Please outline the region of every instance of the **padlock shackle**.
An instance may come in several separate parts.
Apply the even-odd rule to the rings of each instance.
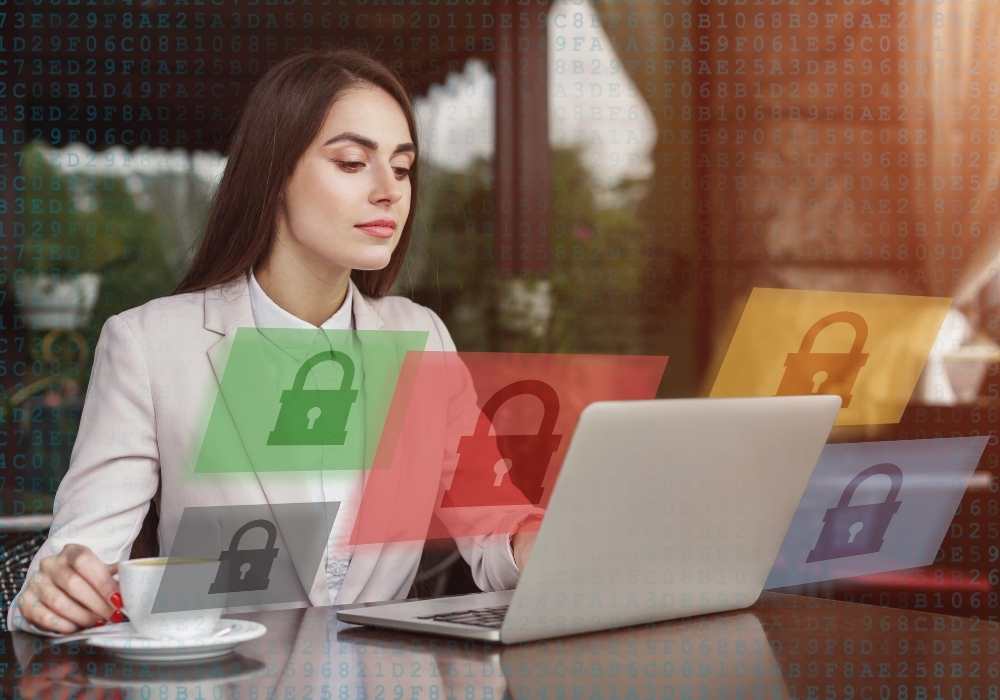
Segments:
[[[277,532],[274,524],[265,519],[256,519],[245,524],[236,531],[231,539],[228,551],[237,551],[241,542],[242,537],[251,529],[258,527],[263,528],[267,533],[267,541],[265,547],[273,550],[277,536]]]
[[[503,404],[510,399],[520,395],[534,395],[541,401],[544,411],[538,435],[553,435],[560,407],[558,395],[551,385],[543,381],[535,379],[526,379],[514,382],[498,390],[485,404],[477,420],[474,435],[479,436],[488,436],[490,427],[493,423],[496,413]]]
[[[867,468],[856,475],[843,491],[837,505],[838,509],[848,507],[858,486],[867,479],[873,476],[881,474],[889,477],[891,481],[890,491],[884,501],[886,503],[896,500],[901,489],[903,478],[903,473],[897,465],[890,463],[880,463]]]
[[[824,317],[819,320],[810,327],[803,338],[798,353],[810,353],[819,333],[826,328],[837,323],[846,323],[852,326],[855,332],[855,337],[850,353],[854,355],[860,355],[867,341],[868,333],[868,325],[862,316],[852,311],[839,311]]]
[[[306,360],[295,375],[292,391],[302,391],[307,377],[311,370],[318,364],[329,361],[339,364],[343,371],[343,375],[340,390],[344,391],[349,390],[353,386],[355,369],[352,359],[345,353],[334,350],[327,350],[319,353]]]

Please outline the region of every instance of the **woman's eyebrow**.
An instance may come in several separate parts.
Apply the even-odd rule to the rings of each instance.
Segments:
[[[326,146],[340,140],[350,140],[370,150],[378,150],[378,144],[374,141],[370,139],[353,132],[343,132],[327,140],[322,146]],[[404,143],[399,145],[394,149],[393,154],[404,152],[415,152],[415,147],[413,143]]]

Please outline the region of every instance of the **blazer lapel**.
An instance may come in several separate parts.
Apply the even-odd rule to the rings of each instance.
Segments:
[[[349,567],[336,598],[336,603],[355,602],[372,575],[383,548],[383,543],[355,546]],[[368,391],[379,382],[366,381],[362,389],[365,399],[365,446],[366,464],[370,465],[377,446],[373,431],[377,421],[384,417],[375,413],[378,401],[373,401]],[[353,312],[356,331],[380,330],[384,327],[384,321],[363,295],[355,289]],[[404,350],[396,344],[365,342],[364,334],[358,334],[363,356],[366,360],[380,353],[391,352],[394,347],[397,353],[402,354]],[[367,486],[369,470],[365,469],[363,483]],[[375,366],[385,366],[380,363],[370,363]],[[402,357],[398,357],[399,363],[402,364]]]
[[[207,354],[217,381],[222,399],[226,401],[229,415],[234,417],[232,396],[228,398],[223,378],[225,368],[238,328],[255,328],[247,280],[245,276],[224,285],[205,290],[205,329],[221,334],[220,338],[208,349]],[[250,456],[253,450],[246,449],[247,462],[262,491],[269,506],[275,504],[318,501],[322,492],[318,472],[258,472]],[[296,527],[301,528],[301,524],[289,520],[290,510],[270,507],[271,512],[304,589],[312,597],[313,576],[316,572],[302,569],[311,558],[303,555],[296,556],[295,544],[284,535],[296,533]],[[240,421],[234,419],[235,427],[245,447],[247,438],[241,430]],[[226,478],[243,478],[241,473]]]
[[[238,399],[229,394],[229,389],[223,381],[225,368],[239,328],[255,328],[246,279],[242,278],[224,285],[211,288],[204,292],[205,328],[216,333],[220,336],[207,350],[208,358],[213,370],[219,389],[218,397],[224,402],[245,450],[247,463],[251,468],[255,466],[251,457],[253,451],[246,448],[248,438],[244,433],[245,427],[235,418],[234,405]]]

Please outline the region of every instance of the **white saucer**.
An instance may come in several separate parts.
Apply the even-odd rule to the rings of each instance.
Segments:
[[[186,662],[217,657],[231,652],[241,643],[255,639],[265,634],[267,628],[262,624],[250,621],[234,619],[221,619],[213,630],[213,634],[226,627],[233,627],[225,636],[183,640],[155,639],[141,636],[136,633],[120,634],[93,637],[87,642],[90,646],[103,649],[116,656],[124,659],[159,662]]]

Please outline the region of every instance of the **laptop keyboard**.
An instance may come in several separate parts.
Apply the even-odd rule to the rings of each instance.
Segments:
[[[419,616],[418,619],[428,619],[436,621],[456,623],[496,629],[500,628],[508,608],[508,604],[499,606],[473,609],[461,611],[456,611],[425,616]]]

